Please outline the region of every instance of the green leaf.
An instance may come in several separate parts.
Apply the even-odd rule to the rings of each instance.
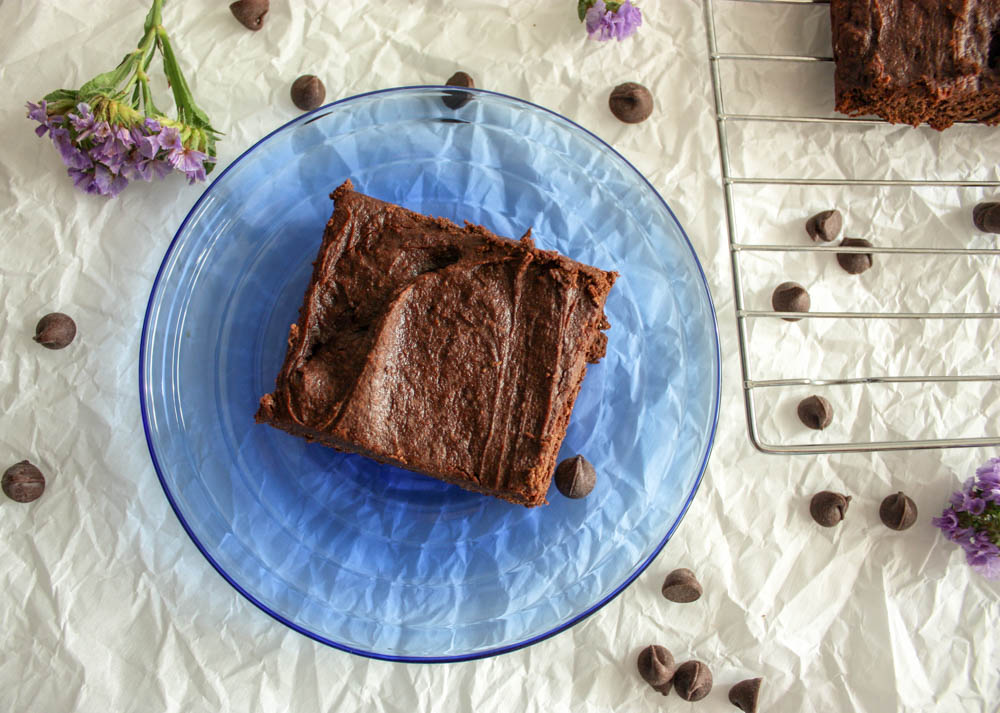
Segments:
[[[43,97],[44,100],[49,103],[53,103],[65,101],[73,102],[75,105],[78,95],[77,91],[73,90],[59,89],[48,94]]]
[[[200,128],[212,130],[209,118],[197,105],[184,77],[166,32],[161,28],[156,31],[161,44],[164,70],[167,76],[178,110],[179,118],[183,123]]]
[[[43,98],[47,103],[47,113],[51,115],[55,114],[59,115],[64,114],[74,109],[79,101],[79,97],[77,92],[73,90],[60,89],[47,94]]]
[[[79,93],[85,99],[97,94],[109,95],[114,93],[120,85],[126,81],[134,71],[141,60],[141,53],[131,51],[114,70],[98,75],[86,83],[80,88]]]

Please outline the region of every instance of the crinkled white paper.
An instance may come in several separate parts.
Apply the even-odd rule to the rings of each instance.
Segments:
[[[975,575],[929,524],[956,484],[993,453],[981,449],[866,455],[776,458],[755,453],[746,436],[711,84],[701,2],[694,0],[644,2],[645,24],[631,41],[604,45],[586,41],[572,2],[275,2],[262,31],[253,34],[234,22],[225,4],[168,2],[164,18],[197,97],[221,132],[220,165],[225,166],[261,136],[296,115],[287,88],[303,72],[322,76],[331,100],[382,87],[441,82],[458,68],[471,72],[480,86],[529,99],[570,117],[603,137],[638,166],[667,199],[701,255],[716,300],[724,358],[724,394],[716,446],[705,481],[684,522],[653,566],[616,600],[577,627],[537,645],[493,659],[454,665],[404,665],[367,660],[319,645],[273,621],[234,591],[197,551],[169,509],[149,460],[140,421],[137,384],[139,334],[149,289],[168,241],[201,191],[175,176],[158,185],[134,185],[112,202],[74,192],[49,141],[36,139],[21,105],[59,87],[74,87],[114,65],[137,38],[147,7],[141,2],[0,3],[0,74],[6,99],[0,112],[2,199],[0,203],[0,414],[0,467],[28,457],[47,473],[48,491],[32,506],[0,500],[0,689],[8,711],[387,710],[651,711],[688,706],[673,695],[664,700],[637,678],[634,657],[646,643],[665,644],[679,660],[698,658],[712,667],[716,687],[698,710],[730,710],[727,688],[744,677],[763,676],[762,711],[996,710],[1000,657],[994,631],[1000,587]],[[887,328],[767,321],[750,330],[756,377],[985,372],[998,362],[995,324]],[[950,171],[978,178],[996,176],[998,133],[971,127],[942,135],[883,126],[848,139],[820,128],[788,144],[783,135],[750,126],[731,135],[735,174],[857,176],[866,171],[901,177]],[[798,279],[809,285],[817,309],[996,310],[997,262],[881,257],[875,270],[852,279],[820,255],[751,256],[746,263],[747,306],[766,310],[774,280]],[[877,234],[888,244],[995,246],[993,238],[968,230],[967,211],[988,192],[922,188],[921,199],[896,191],[760,189],[736,195],[742,241],[795,243],[810,212],[839,204],[846,210],[848,234]],[[833,437],[974,435],[997,424],[997,402],[986,388],[930,394],[886,387],[847,395]],[[765,51],[823,53],[828,44],[825,7],[777,8],[719,0],[722,50]],[[815,65],[808,75],[737,80],[729,111],[792,113],[828,98],[831,65]],[[609,90],[625,80],[649,86],[658,104],[652,119],[637,126],[620,124],[606,109]],[[29,340],[36,319],[56,309],[75,316],[80,336],[66,351],[47,352]],[[913,530],[895,534],[877,522],[878,502],[899,488],[914,497],[922,515]],[[808,497],[825,488],[853,495],[847,518],[838,528],[822,530],[808,518]],[[670,604],[658,594],[663,575],[678,565],[694,568],[705,587],[703,599],[687,605]],[[762,411],[761,429],[776,439],[804,438],[784,393]]]

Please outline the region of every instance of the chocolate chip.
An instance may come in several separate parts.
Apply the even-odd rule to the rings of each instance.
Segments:
[[[609,97],[609,107],[614,116],[623,122],[633,124],[642,122],[650,116],[654,107],[653,97],[647,88],[640,84],[632,82],[626,82],[615,87]]]
[[[879,516],[883,524],[890,529],[901,531],[910,528],[916,521],[918,514],[917,507],[913,500],[901,492],[888,496],[880,503]]]
[[[728,697],[730,702],[745,713],[756,713],[758,704],[759,693],[762,681],[759,677],[741,681],[731,687]]]
[[[702,587],[691,570],[684,568],[678,568],[669,573],[665,579],[661,589],[663,596],[668,600],[679,603],[687,603],[695,601],[702,595]]]
[[[652,686],[653,689],[661,694],[661,695],[666,696],[669,694],[673,687],[673,677],[671,679],[660,685],[656,685]]]
[[[851,274],[860,274],[870,269],[873,265],[873,256],[869,253],[837,253],[837,261],[844,270]],[[855,238],[844,238],[841,242],[840,247],[873,247],[872,243],[865,239]]]
[[[311,111],[322,105],[326,95],[325,87],[322,81],[315,75],[302,75],[293,82],[290,93],[292,100],[296,107],[303,111]]]
[[[810,514],[817,523],[825,527],[831,527],[837,525],[845,516],[851,497],[829,491],[823,491],[814,495],[810,503]]]
[[[796,282],[788,281],[780,284],[775,288],[771,298],[772,308],[777,312],[808,312],[811,306],[811,299],[806,289]],[[784,317],[784,321],[799,321],[800,318]]]
[[[685,662],[678,667],[674,675],[673,683],[677,692],[684,700],[693,702],[705,698],[711,690],[713,682],[712,673],[704,663],[692,660]]]
[[[62,349],[69,345],[75,338],[77,329],[75,323],[69,316],[59,312],[48,314],[42,317],[36,325],[34,341],[49,349],[56,350]]]
[[[814,395],[801,400],[797,407],[797,414],[802,423],[808,427],[815,430],[823,430],[831,424],[833,417],[833,408],[829,401],[820,396]]]
[[[0,484],[5,495],[15,501],[23,503],[32,502],[41,496],[45,487],[45,479],[40,470],[28,461],[24,460],[8,468],[3,475]]]
[[[670,692],[675,669],[674,658],[669,650],[662,646],[656,645],[650,645],[643,649],[638,656],[637,663],[638,670],[642,678],[659,692],[666,696]]]
[[[254,31],[261,29],[265,17],[269,10],[269,0],[239,0],[230,4],[229,8],[236,19],[247,28]]]
[[[594,467],[580,454],[560,462],[555,470],[555,479],[557,488],[564,496],[575,499],[583,498],[593,490],[596,480],[596,473]]]
[[[996,233],[1000,233],[1000,203],[996,202],[984,202],[976,205],[973,211],[973,223],[978,230],[985,232]]]
[[[447,91],[442,98],[443,103],[451,109],[456,110],[469,102],[473,98],[473,94],[469,92],[455,91]],[[463,71],[457,71],[445,83],[449,86],[455,86],[469,88],[475,88],[475,84],[473,78],[467,73]]]
[[[841,230],[843,225],[843,217],[840,211],[836,209],[822,211],[811,217],[807,220],[805,228],[810,238],[814,241],[819,241],[828,242],[832,241],[837,237]]]

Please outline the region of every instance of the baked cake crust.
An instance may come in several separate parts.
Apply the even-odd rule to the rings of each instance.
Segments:
[[[587,365],[604,357],[606,345],[604,303],[617,275],[535,248],[529,233],[517,241],[502,238],[477,225],[458,226],[445,219],[428,217],[358,193],[349,180],[330,194],[335,203],[297,322],[290,327],[287,353],[273,392],[262,397],[255,419],[299,436],[527,506],[543,505],[556,460]]]
[[[992,125],[1000,124],[1000,0],[831,0],[835,78],[836,110],[851,115],[875,114],[890,122],[917,125],[925,122],[940,131],[958,121],[974,121]]]

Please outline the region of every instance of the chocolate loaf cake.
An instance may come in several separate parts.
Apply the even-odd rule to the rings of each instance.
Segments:
[[[875,114],[890,122],[917,125],[925,122],[940,131],[958,121],[974,121],[992,125],[1000,123],[1000,0],[831,0],[831,13],[835,75],[836,110],[851,115]]]
[[[518,241],[499,237],[482,227],[425,216],[355,192],[349,179],[333,192],[334,212],[326,227],[298,320],[290,329],[286,355],[273,392],[262,397],[255,419],[299,436],[530,507],[544,504],[558,453],[588,363],[600,361],[606,349],[604,302],[618,274],[590,267],[555,253],[536,249],[528,233]]]

